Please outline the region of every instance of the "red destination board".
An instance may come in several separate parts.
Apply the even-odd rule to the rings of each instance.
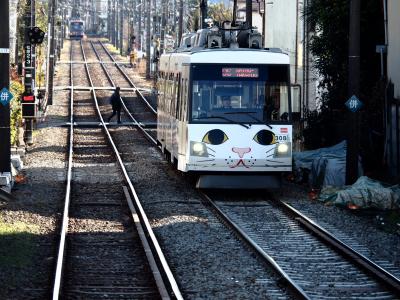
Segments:
[[[258,78],[259,76],[258,68],[222,68],[222,77],[226,77],[231,78],[229,77],[236,78]]]

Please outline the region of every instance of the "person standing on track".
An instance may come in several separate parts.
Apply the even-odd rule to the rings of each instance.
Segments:
[[[111,95],[110,99],[110,103],[112,107],[113,112],[111,116],[108,118],[108,122],[110,122],[110,121],[115,114],[117,114],[117,121],[119,125],[121,122],[121,111],[122,105],[120,93],[120,87],[116,87],[115,92]]]

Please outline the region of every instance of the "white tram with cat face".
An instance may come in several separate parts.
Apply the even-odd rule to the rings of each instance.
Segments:
[[[202,32],[185,43],[187,47],[161,56],[158,85],[158,107],[157,140],[169,160],[182,172],[196,172],[199,176],[196,187],[203,188],[276,188],[280,186],[281,173],[292,171],[292,120],[289,68],[289,57],[279,51],[272,51],[264,49],[209,47],[196,47],[196,41],[201,39]]]

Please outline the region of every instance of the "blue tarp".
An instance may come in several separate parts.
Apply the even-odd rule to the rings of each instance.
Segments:
[[[312,187],[329,186],[343,186],[345,183],[346,161],[346,150],[347,146],[346,141],[342,141],[342,142],[331,147],[321,148],[314,150],[293,153],[294,163],[294,169],[296,176],[302,176],[302,175],[306,169],[309,174],[309,181]]]
[[[342,189],[338,189],[326,188],[322,189],[319,199],[322,201],[333,204],[346,206],[355,205],[359,208],[397,209],[400,208],[400,185],[386,186],[377,181],[362,175],[352,186],[347,186]]]

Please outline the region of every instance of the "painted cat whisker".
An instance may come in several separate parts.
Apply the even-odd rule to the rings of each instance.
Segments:
[[[266,150],[266,154],[267,154],[273,150],[275,150],[276,146],[272,148],[267,151]]]
[[[208,149],[213,152],[215,153],[216,151],[211,148],[207,146],[207,150]]]
[[[210,162],[215,161],[215,159],[210,159],[208,160],[202,160],[200,161],[200,160],[196,162]]]

